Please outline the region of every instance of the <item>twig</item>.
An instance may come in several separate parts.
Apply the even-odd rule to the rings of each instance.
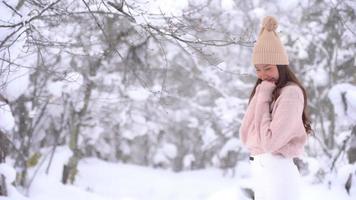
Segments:
[[[163,35],[169,36],[182,42],[192,44],[206,45],[211,46],[215,46],[219,47],[233,45],[233,44],[237,44],[243,46],[249,47],[253,47],[253,42],[245,42],[237,41],[229,40],[231,41],[219,40],[190,40],[184,39],[172,33],[168,32],[169,33],[164,32],[158,28],[150,24],[147,24],[147,27],[152,29]]]
[[[6,36],[4,40],[2,40],[2,42],[0,44],[0,50],[3,46],[7,41],[8,40],[15,34],[20,30],[21,30],[23,26],[20,26],[19,28],[14,31],[10,34]]]
[[[104,30],[100,24],[98,19],[97,19],[87,3],[85,2],[87,1],[83,0],[82,1],[85,5],[88,10],[91,14],[100,30],[101,30],[105,38],[110,45],[110,41]],[[118,53],[118,54],[123,61],[124,58],[123,57],[118,50],[114,47],[113,48],[116,53]]]
[[[26,186],[26,192],[28,195],[29,189],[30,187],[41,167],[44,163],[45,162],[48,155],[48,152],[43,158],[40,163],[36,169],[34,173],[30,179],[27,185]]]
[[[12,25],[0,25],[0,28],[15,28],[13,27],[21,26],[21,27],[41,17],[43,13],[50,9],[51,8],[56,4],[62,0],[57,0],[57,1],[52,3],[46,7],[42,10],[41,11],[38,15],[34,16],[28,20],[27,21],[23,21]]]
[[[0,27],[13,28],[14,28],[18,26],[20,27],[14,31],[5,38],[0,44],[0,50],[6,42],[15,34],[22,29],[25,25],[30,23],[32,21],[38,18],[45,12],[60,1],[62,0],[57,0],[57,1],[52,3],[45,8],[37,15],[29,19],[30,20],[20,22],[16,24],[10,25],[0,25]]]
[[[132,22],[136,23],[136,22],[135,18],[131,15],[127,13],[123,10],[124,0],[122,0],[121,4],[119,5],[116,4],[112,2],[108,1],[107,3],[111,6],[115,8],[117,10],[122,13]]]
[[[339,147],[339,151],[335,157],[332,163],[330,170],[331,171],[334,169],[336,161],[337,161],[342,152],[344,152],[346,148],[346,144],[347,144],[351,137],[351,135],[347,136],[346,140],[345,138],[342,145],[340,149]]]
[[[317,141],[318,141],[322,149],[326,155],[330,158],[333,156],[328,152],[327,147],[323,146],[326,145],[320,140],[322,139],[318,138],[314,133],[313,136],[316,140]]]
[[[16,9],[15,9],[4,1],[2,1],[5,5],[13,11],[22,18],[23,16],[18,12],[17,11]]]

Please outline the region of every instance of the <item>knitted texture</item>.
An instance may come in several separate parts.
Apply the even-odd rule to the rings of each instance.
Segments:
[[[253,56],[252,60],[254,65],[259,64],[264,64],[285,65],[289,65],[288,56],[284,47],[276,31],[278,24],[277,19],[272,16],[266,16],[263,20],[260,32],[255,45],[253,49]]]
[[[255,94],[248,106],[240,128],[240,138],[242,143],[246,145],[252,155],[257,155],[265,153],[281,154],[286,157],[297,157],[304,152],[303,151],[307,136],[302,120],[302,116],[304,105],[304,99],[302,91],[297,85],[293,84],[282,87],[280,95],[273,105],[272,112],[270,112],[271,94],[267,94],[268,91],[272,91],[276,85],[267,81],[263,81],[260,85],[257,86]]]

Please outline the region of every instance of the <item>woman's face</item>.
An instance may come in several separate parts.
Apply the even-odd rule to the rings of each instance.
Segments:
[[[272,82],[277,83],[277,82],[279,78],[279,74],[278,69],[276,65],[266,64],[257,64],[256,66],[255,64],[256,73],[258,78],[264,81],[264,80]]]

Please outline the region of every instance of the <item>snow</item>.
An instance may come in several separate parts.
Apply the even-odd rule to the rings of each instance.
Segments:
[[[311,74],[312,76],[312,78],[316,86],[326,86],[329,82],[330,77],[329,77],[328,73],[324,67],[326,65],[322,65],[317,68],[312,70]]]
[[[239,151],[239,150],[241,146],[241,141],[236,138],[232,138],[228,140],[225,144],[221,150],[219,154],[220,157],[224,157],[227,156],[228,152],[231,151]]]
[[[226,10],[230,10],[234,9],[235,4],[233,0],[222,0],[221,3],[221,5],[222,9]]]
[[[298,53],[297,54],[299,59],[307,59],[309,56],[307,51],[306,50],[308,46],[308,42],[307,40],[302,38],[298,38],[298,40],[297,40],[295,45],[298,50]]]
[[[13,15],[13,11],[9,8],[3,3],[1,3],[0,6],[1,16],[2,20],[7,21],[14,20],[15,17],[20,17],[17,15]],[[6,3],[11,6],[14,7],[16,6],[17,1],[13,0],[7,0]],[[10,21],[13,22],[15,21]],[[1,39],[2,41],[2,38]]]
[[[29,73],[28,69],[15,67],[17,68],[11,67],[9,66],[8,70],[5,70],[7,71],[1,73],[1,75],[0,79],[1,85],[4,85],[4,88],[1,88],[1,92],[5,98],[6,97],[9,101],[14,101],[18,98],[24,93],[26,92],[29,84]]]
[[[291,0],[287,1],[283,0],[279,0],[277,1],[279,6],[280,6],[285,10],[292,10],[292,9],[297,7],[298,5],[298,3],[302,3],[304,4],[308,1],[304,0],[301,0],[303,1],[299,0],[298,1],[296,0]]]
[[[208,199],[209,200],[224,200],[222,199],[230,200],[237,199],[242,200],[246,199],[247,200],[249,198],[243,197],[242,192],[233,188],[227,188],[229,189],[224,189],[216,192],[211,195]]]
[[[4,130],[5,133],[10,132],[11,129],[14,128],[15,124],[15,120],[12,114],[10,107],[6,104],[4,104],[1,102],[2,105],[0,105],[0,130]]]
[[[123,138],[125,138],[129,140],[131,140],[138,136],[142,136],[146,134],[147,134],[148,128],[146,125],[137,123],[132,123],[127,125],[123,128],[122,133]]]
[[[96,141],[98,141],[101,135],[105,130],[104,128],[99,126],[95,126],[94,128],[90,129],[91,130],[87,132],[91,134],[86,134],[86,137],[89,139],[89,143],[94,144],[95,144]]]
[[[47,84],[47,88],[50,93],[56,97],[61,97],[62,93],[63,83],[64,85],[64,83],[60,81],[56,81],[54,82],[50,82]]]
[[[27,198],[17,191],[15,187],[11,185],[8,185],[7,191],[9,192],[7,193],[11,195],[7,197],[0,196],[0,200],[32,200],[28,198]]]
[[[137,111],[132,111],[130,114],[131,117],[134,122],[139,123],[145,124],[146,122],[146,118],[142,115],[143,114]]]
[[[239,99],[234,97],[226,97],[224,98],[219,98],[216,100],[215,101],[215,106],[214,111],[219,118],[223,121],[223,123],[229,124],[233,122],[238,118],[238,114],[243,110],[242,107],[241,102],[243,102]]]
[[[159,148],[154,156],[154,163],[158,165],[161,164],[165,165],[169,165],[171,159],[174,159],[177,155],[177,147],[173,144],[169,143],[165,143],[161,148]]]
[[[187,126],[191,128],[195,128],[199,126],[199,122],[197,118],[191,117],[188,118],[189,122]]]
[[[164,147],[162,148],[164,153],[167,157],[172,159],[176,157],[177,155],[177,147],[173,144],[169,143],[166,143],[162,146]]]
[[[170,15],[180,15],[183,9],[188,6],[188,1],[186,0],[175,1],[171,0],[172,1],[162,0],[156,0],[154,5],[156,6],[154,8],[152,5],[151,10],[155,8],[162,11],[164,13]]]
[[[213,128],[211,126],[207,126],[205,130],[203,138],[202,138],[204,143],[204,147],[202,147],[208,149],[212,144],[218,137],[215,132]]]
[[[154,164],[157,165],[163,165],[165,166],[169,164],[169,161],[165,155],[160,152],[158,152],[158,153],[154,155],[153,160]]]
[[[230,184],[232,185],[226,188],[233,188],[234,185],[232,180],[228,181],[224,183],[223,179],[216,169],[210,172],[213,177],[203,177],[206,175],[203,171],[194,173],[188,172],[179,174],[163,170],[155,170],[147,168],[130,165],[115,164],[109,163],[105,163],[96,159],[86,159],[86,166],[81,167],[80,174],[84,173],[86,178],[82,177],[78,182],[79,187],[86,188],[91,188],[91,191],[103,195],[108,198],[122,199],[125,198],[152,200],[169,199],[208,199],[210,195],[218,191],[220,189],[213,189],[221,183],[220,191]],[[99,165],[104,173],[92,173],[95,169],[95,165]],[[104,180],[113,180],[103,184]],[[92,181],[94,184],[87,183]],[[210,188],[212,192],[208,192]],[[215,180],[210,178],[216,178]]]
[[[356,86],[348,83],[339,83],[341,84],[334,85],[330,90],[328,96],[334,107],[334,111],[337,117],[337,121],[340,126],[348,126],[353,124],[354,126],[356,123]],[[344,106],[345,102],[347,106],[347,107]],[[343,94],[344,96],[344,101],[343,98]]]
[[[185,169],[189,169],[189,168],[195,160],[195,158],[193,154],[187,154],[189,155],[185,155],[183,161],[184,167]]]
[[[336,177],[333,177],[334,181],[335,182],[339,184],[341,187],[343,182],[344,184],[347,180],[351,172],[352,173],[356,171],[356,165],[347,164],[343,166],[338,169],[338,172]]]
[[[147,90],[143,88],[138,87],[136,88],[130,88],[127,90],[127,94],[132,100],[139,101],[144,101],[149,97],[151,93]]]
[[[76,91],[82,86],[84,82],[84,78],[83,77],[80,73],[74,72],[70,72],[65,76],[63,80],[59,81],[52,81],[47,84],[47,88],[50,93],[56,97],[61,97],[63,92],[66,93],[70,94]]]
[[[262,8],[258,8],[258,7],[254,9],[249,12],[249,15],[253,16],[257,16],[255,17],[260,19],[264,17],[265,15],[266,17],[266,10]]]
[[[70,82],[74,82],[77,84],[74,84],[73,89],[77,89],[79,88],[74,86],[77,85],[81,85],[83,82],[83,76],[79,73],[75,72],[71,72],[67,74],[65,78],[65,79]]]
[[[351,91],[346,94],[346,98],[348,101],[349,105],[353,107],[354,109],[356,106],[356,102],[355,104],[356,100],[356,90],[352,90],[354,91]],[[356,89],[356,86],[354,86],[354,89]]]
[[[177,200],[218,200],[222,199],[227,200],[248,200],[240,189],[240,187],[249,187],[251,180],[250,174],[248,161],[240,162],[235,169],[236,173],[236,177],[224,177],[221,170],[212,168],[201,170],[189,171],[177,173],[171,171],[118,163],[105,162],[96,158],[86,158],[81,160],[78,167],[79,171],[74,185],[64,185],[59,181],[61,180],[62,166],[71,154],[69,148],[65,147],[58,147],[48,175],[44,173],[48,163],[48,156],[46,159],[33,183],[29,189],[27,198],[20,194],[16,189],[11,186],[9,188],[9,197],[0,197],[0,200],[20,200],[24,199],[31,200],[60,200],[64,199],[69,200],[85,199],[92,200]],[[325,199],[326,200],[351,200],[356,194],[356,186],[351,190],[351,194],[349,197],[341,185],[335,185],[330,190],[326,184],[319,184],[315,185],[307,182],[304,176],[303,195],[303,200]],[[348,172],[355,166],[345,166],[344,171]],[[32,168],[29,173],[34,173]]]
[[[14,168],[8,164],[6,163],[1,163],[0,166],[0,174],[4,175],[5,176],[5,180],[7,183],[11,183],[15,180],[16,176],[16,172]]]

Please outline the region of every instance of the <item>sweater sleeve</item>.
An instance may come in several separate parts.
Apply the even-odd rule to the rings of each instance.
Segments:
[[[256,97],[258,93],[259,87],[260,86],[257,86],[255,94],[252,98],[250,102],[247,107],[244,117],[243,117],[239,131],[239,135],[241,140],[243,144],[246,144],[247,139],[248,135],[249,128],[252,124],[253,126],[255,108],[256,102]]]
[[[304,99],[302,91],[298,86],[293,85],[291,86],[287,86],[283,88],[279,97],[276,102],[273,119],[269,110],[269,106],[271,99],[270,95],[266,95],[261,92],[257,99],[255,113],[255,124],[257,132],[261,139],[261,144],[263,149],[267,152],[274,152],[282,147],[289,142],[294,135],[298,129],[298,125],[301,123],[304,104]]]

